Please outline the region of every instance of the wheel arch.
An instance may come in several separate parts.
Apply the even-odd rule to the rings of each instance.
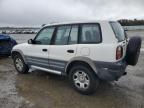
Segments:
[[[23,53],[21,50],[14,50],[11,52],[11,56],[13,60],[15,58],[13,57],[17,54],[20,54],[18,55],[22,56],[23,59],[25,63],[27,63]]]
[[[72,66],[76,64],[77,63],[83,64],[81,63],[83,63],[89,66],[95,73],[96,74],[97,74],[97,70],[95,65],[93,61],[89,58],[85,57],[76,57],[72,59],[67,63],[65,70],[65,73],[68,74],[69,74],[69,72]]]

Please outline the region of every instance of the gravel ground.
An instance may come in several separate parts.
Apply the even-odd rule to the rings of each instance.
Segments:
[[[79,94],[74,90],[71,87],[69,83],[67,78],[62,77],[54,75],[39,71],[35,71],[31,73],[26,75],[22,75],[18,74],[14,68],[11,58],[1,58],[0,61],[0,108],[144,108],[144,56],[144,52],[141,52],[141,53],[138,65],[134,67],[128,66],[127,70],[128,74],[127,75],[122,77],[119,81],[107,83],[105,82],[101,83],[95,94],[87,96]],[[134,32],[129,32],[130,37],[132,35],[138,34]],[[142,33],[139,34],[143,34],[144,32]]]

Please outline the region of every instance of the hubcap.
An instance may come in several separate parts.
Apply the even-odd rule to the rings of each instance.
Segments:
[[[89,77],[85,72],[81,71],[76,71],[78,72],[74,73],[73,77],[73,81],[74,81],[76,87],[82,89],[87,89],[89,86],[90,82],[90,78]]]
[[[19,58],[17,58],[15,62],[16,68],[20,71],[22,71],[23,67],[23,63],[21,59]]]

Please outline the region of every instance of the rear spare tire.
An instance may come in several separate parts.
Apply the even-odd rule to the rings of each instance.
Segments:
[[[126,57],[126,61],[128,65],[136,66],[135,65],[137,64],[140,52],[141,44],[142,40],[141,37],[137,36],[133,36],[135,37],[131,37],[128,44],[127,48]]]

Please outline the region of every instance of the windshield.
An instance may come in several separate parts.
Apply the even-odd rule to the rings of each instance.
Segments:
[[[110,22],[111,25],[116,37],[118,40],[120,42],[124,40],[125,40],[125,34],[124,30],[121,25],[117,22]]]

